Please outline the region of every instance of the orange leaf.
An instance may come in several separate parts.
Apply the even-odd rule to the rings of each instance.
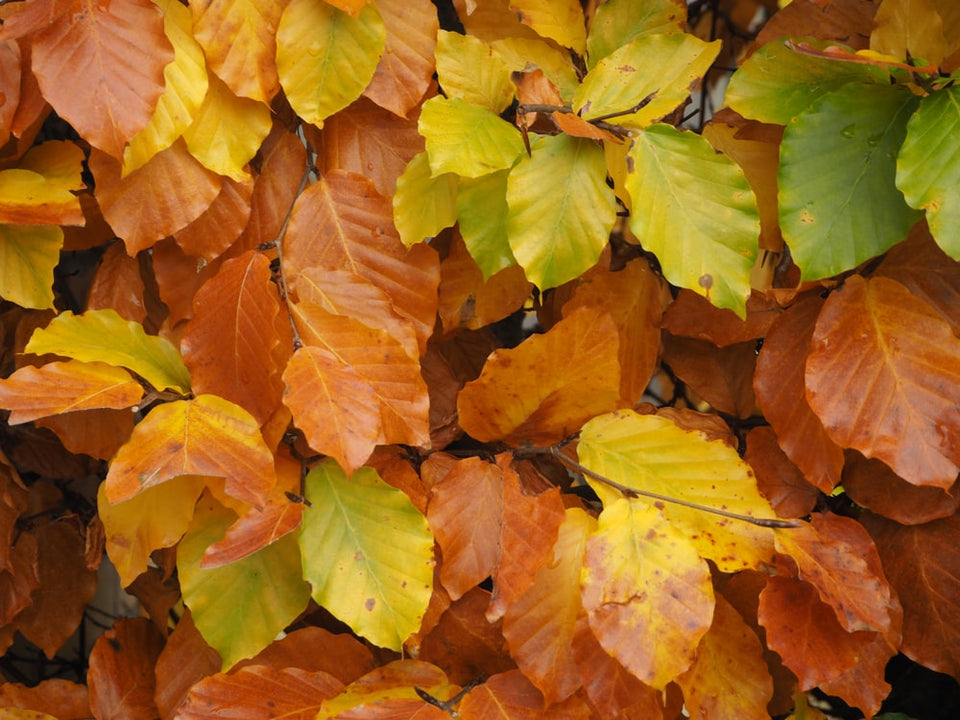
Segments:
[[[773,694],[773,683],[762,653],[763,649],[759,639],[737,612],[722,596],[717,596],[713,623],[699,645],[696,658],[691,668],[676,679],[684,694],[684,705],[692,717],[767,717],[767,704]]]
[[[401,720],[442,720],[449,717],[448,713],[424,701],[413,688],[418,688],[443,701],[456,694],[459,688],[448,683],[446,675],[437,667],[425,662],[409,659],[392,661],[369,672],[346,687],[340,695],[324,701],[317,716],[318,720],[364,720],[371,717],[380,717]]]
[[[858,662],[852,669],[835,679],[822,683],[821,689],[828,694],[840,697],[850,705],[860,708],[866,717],[874,717],[879,711],[882,703],[889,695],[892,688],[884,679],[887,663],[897,652],[897,647],[891,645],[883,635],[877,633],[869,644],[861,650]]]
[[[310,672],[296,668],[275,669],[251,664],[230,674],[219,673],[203,679],[190,690],[186,702],[180,707],[177,717],[183,720],[202,720],[223,717],[223,708],[229,708],[231,713],[241,713],[244,720],[264,720],[280,717],[296,720],[314,720],[323,700],[339,694],[343,688],[343,683],[324,671]]]
[[[440,580],[453,601],[494,573],[499,553],[499,540],[503,510],[503,473],[497,466],[476,458],[469,458],[458,462],[442,481],[432,488],[433,496],[428,505],[427,518],[444,558],[440,568]]]
[[[362,97],[348,107],[325,120],[323,128],[316,143],[318,169],[324,174],[336,169],[362,174],[372,182],[380,195],[391,198],[395,191],[396,181],[410,160],[425,149],[425,142],[417,128],[417,117],[402,118]]]
[[[214,394],[237,404],[252,414],[260,425],[264,424],[280,405],[282,389],[277,365],[272,353],[279,341],[274,323],[280,306],[276,288],[272,282],[269,261],[265,256],[254,251],[249,251],[238,257],[225,262],[215,277],[203,285],[194,298],[194,317],[188,322],[181,341],[181,349],[195,392]]]
[[[617,357],[619,342],[616,327],[609,315],[594,308],[584,308],[572,313],[544,334],[530,337],[514,349],[496,351],[489,357],[479,378],[467,384],[460,393],[458,404],[461,427],[475,439],[486,442],[500,439],[516,445],[526,442],[544,444],[555,442],[578,430],[586,420],[617,407],[620,393],[620,369]]]
[[[385,291],[399,314],[413,321],[421,353],[425,350],[427,340],[433,332],[437,308],[436,288],[439,282],[439,262],[435,251],[421,242],[407,251],[394,228],[392,202],[378,193],[366,177],[349,172],[334,170],[306,189],[297,199],[283,243],[284,265],[291,288],[295,291],[298,274],[306,268],[347,269],[367,279]]]
[[[128,254],[135,255],[141,250],[149,248],[165,237],[173,234],[195,220],[208,209],[221,190],[222,177],[203,167],[187,150],[183,140],[178,140],[168,148],[158,153],[142,167],[121,179],[121,163],[105,153],[93,151],[88,163],[97,183],[95,193],[106,220],[126,245]]]
[[[46,99],[89,142],[115,158],[121,158],[125,144],[149,122],[158,99],[164,88],[163,68],[173,60],[173,47],[164,32],[161,10],[147,0],[128,0],[122,3],[102,3],[89,0],[74,0],[69,10],[34,36],[32,44],[32,68]]]
[[[610,142],[619,144],[624,141],[599,127],[584,120],[577,114],[570,112],[553,111],[550,116],[553,121],[561,131],[573,137],[579,137]]]
[[[227,495],[260,507],[276,481],[272,453],[262,440],[258,423],[247,411],[215,395],[200,395],[190,400],[176,401],[155,407],[135,428],[131,439],[118,453],[111,464],[106,480],[106,494],[109,501],[115,503],[131,498],[143,490],[182,475],[200,475],[224,478]]]
[[[187,254],[210,261],[219,256],[231,246],[241,234],[247,223],[251,213],[251,200],[254,184],[249,178],[241,182],[225,177],[218,195],[204,213],[194,221],[177,231],[174,235],[177,243]]]
[[[697,645],[710,626],[714,604],[714,594],[708,567],[686,535],[669,523],[657,509],[639,500],[620,498],[603,507],[597,531],[588,539],[582,578],[582,601],[595,636],[605,650],[642,681],[660,690],[690,667],[695,657]],[[623,627],[631,627],[631,633],[623,633]]]
[[[59,720],[87,720],[90,716],[89,694],[87,686],[62,679],[56,678],[42,681],[33,688],[10,682],[0,685],[0,708],[28,709],[53,715]]]
[[[811,295],[801,300],[782,314],[771,326],[757,359],[754,387],[758,403],[776,433],[780,446],[784,452],[801,470],[808,481],[825,493],[830,493],[839,482],[843,463],[842,449],[828,436],[820,420],[810,407],[806,397],[805,365],[815,321],[824,302],[817,296]]]
[[[553,720],[586,720],[594,716],[586,705],[576,697],[571,703],[545,708],[543,696],[519,670],[511,670],[491,677],[483,683],[469,692],[459,706],[458,715],[465,720],[539,720],[547,716]]]
[[[291,411],[296,424],[304,433],[310,446],[315,450],[334,457],[349,475],[365,462],[378,442],[380,435],[381,413],[380,402],[372,386],[353,368],[344,364],[329,351],[318,347],[304,346],[295,351],[283,374],[285,385],[284,402]]]
[[[566,518],[559,530],[551,561],[540,569],[527,591],[508,608],[503,619],[503,634],[519,667],[527,678],[537,686],[548,705],[567,699],[580,687],[580,672],[571,651],[579,615],[582,611],[580,604],[580,582],[582,561],[588,536],[594,531],[597,522],[580,508],[566,509]]]
[[[17,167],[0,171],[0,222],[11,224],[42,224],[83,225],[85,220],[76,191],[83,189],[84,183],[81,177],[83,157],[83,152],[75,143],[64,141],[49,141],[33,147],[24,155]]]
[[[507,609],[530,587],[539,569],[549,562],[559,529],[566,515],[558,487],[532,497],[522,491],[518,474],[509,466],[510,454],[503,454],[498,459],[498,464],[503,472],[503,515],[501,524],[499,561],[494,576],[494,591],[486,617],[491,622],[504,616]]]
[[[768,579],[766,588],[761,592],[758,616],[760,624],[765,628],[767,646],[780,655],[785,666],[797,676],[800,690],[807,690],[839,677],[855,666],[864,648],[871,643],[877,633],[867,632],[847,633],[837,620],[834,609],[819,599],[816,589],[808,583],[789,577],[774,576]]]
[[[717,411],[745,418],[753,414],[756,403],[752,386],[756,356],[756,343],[751,341],[718,348],[709,342],[692,338],[676,337],[667,332],[663,334],[662,360],[673,370],[677,377],[688,385]]]
[[[144,618],[119,619],[97,640],[90,654],[87,681],[89,686],[91,708],[97,720],[152,720],[157,717],[157,709],[153,698],[155,687],[154,667],[163,645],[163,638],[150,621]]]
[[[900,476],[916,485],[952,486],[960,469],[960,342],[942,316],[896,281],[882,276],[867,280],[854,275],[826,301],[817,322],[806,367],[807,394],[811,406],[820,418],[831,438],[841,446],[851,447],[885,462]]]
[[[686,288],[681,288],[676,298],[667,308],[662,319],[662,327],[675,335],[685,336],[708,341],[720,347],[764,337],[779,314],[775,307],[756,293],[751,294],[746,306],[747,313],[745,321],[729,309],[717,307],[703,296]]]
[[[87,310],[112,308],[124,319],[143,324],[147,316],[144,284],[139,261],[126,253],[122,242],[112,242],[101,259],[87,297]]]
[[[280,88],[276,64],[276,46],[275,35],[285,3],[280,0],[230,0],[223,2],[205,1],[191,3],[194,37],[203,48],[208,65],[228,86],[237,95],[269,103]]]
[[[75,454],[85,454],[101,460],[110,460],[129,438],[134,428],[134,415],[130,408],[116,409],[103,408],[66,413],[39,418],[35,422],[36,426],[51,429],[66,449]]]
[[[435,70],[434,53],[439,24],[436,7],[428,0],[378,0],[377,5],[386,29],[386,43],[383,55],[372,80],[364,91],[364,95],[379,105],[401,117],[406,117],[410,110],[417,106],[427,89]]]
[[[957,591],[960,574],[960,516],[956,515],[921,525],[907,527],[866,512],[861,519],[874,540],[886,575],[897,592],[903,605],[903,637],[900,652],[933,670],[960,678],[960,595]]]
[[[768,425],[751,429],[746,438],[747,446],[744,458],[752,468],[757,479],[757,486],[763,496],[769,500],[778,517],[789,518],[799,518],[808,515],[815,506],[820,496],[818,490],[806,481],[800,471],[786,456],[778,444],[775,432]],[[850,491],[845,477],[844,486]]]
[[[0,405],[12,410],[8,423],[19,424],[49,415],[93,408],[128,408],[136,404],[143,396],[143,387],[124,369],[98,362],[69,361],[52,362],[40,367],[26,366],[19,369],[7,378],[0,381]]]
[[[307,626],[289,633],[279,640],[272,643],[251,659],[240,661],[234,669],[249,665],[262,665],[277,669],[294,667],[311,672],[325,671],[345,684],[351,683],[372,670],[374,666],[373,656],[369,648],[351,634],[341,633],[335,634],[319,627]]]
[[[204,678],[219,672],[222,664],[221,656],[208,645],[194,624],[188,608],[180,618],[176,626],[167,638],[166,642],[156,662],[155,670],[156,684],[155,702],[162,718],[171,718],[179,706],[184,702],[191,687]]]

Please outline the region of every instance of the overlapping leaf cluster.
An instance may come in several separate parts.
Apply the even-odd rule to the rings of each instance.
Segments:
[[[0,646],[9,647],[17,630],[52,656],[80,622],[103,550],[151,619],[119,620],[91,652],[86,685],[2,686],[0,703],[70,717],[272,717],[600,718],[757,717],[789,712],[814,686],[874,714],[889,691],[883,668],[896,652],[959,678],[957,477],[960,470],[960,277],[956,231],[960,105],[951,74],[960,63],[960,17],[948,0],[821,3],[797,0],[771,18],[731,79],[725,108],[698,132],[686,128],[692,91],[712,83],[722,41],[700,39],[681,2],[541,0],[235,0],[216,2],[50,0],[1,7],[0,295],[4,298],[3,460]],[[51,112],[70,125],[75,140],[38,140],[55,125]],[[543,332],[511,338],[521,315],[538,321]],[[75,279],[70,261],[97,257],[91,277]],[[75,486],[102,475],[84,503]]]

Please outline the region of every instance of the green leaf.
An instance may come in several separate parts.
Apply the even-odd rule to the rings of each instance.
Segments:
[[[911,207],[925,210],[929,227],[939,246],[954,259],[960,259],[960,141],[960,87],[953,86],[937,92],[922,100],[916,112],[908,122],[907,133],[897,160],[896,184]]]
[[[506,196],[509,171],[502,170],[473,179],[461,179],[457,199],[457,219],[462,237],[469,252],[480,268],[486,281],[500,270],[518,264],[510,248],[507,236],[507,226],[508,208]]]
[[[502,112],[513,100],[516,90],[510,78],[510,70],[504,60],[493,52],[489,45],[476,37],[440,30],[435,53],[438,81],[446,96],[459,98],[497,113]]]
[[[523,151],[523,141],[517,129],[489,110],[457,98],[445,98],[438,96],[428,100],[423,104],[418,124],[420,134],[424,137],[432,171],[434,175],[450,172],[466,177],[474,178],[499,170],[511,167]]]
[[[725,93],[725,103],[741,115],[768,123],[785,124],[808,108],[823,95],[830,93],[851,82],[889,84],[889,74],[876,65],[834,61],[794,51],[782,42],[772,42],[760,48],[749,57],[732,76]]]
[[[424,517],[413,505],[405,493],[386,484],[372,468],[362,467],[349,478],[335,461],[329,459],[311,470],[306,479],[306,495],[311,504],[304,511],[300,543],[303,560],[303,575],[312,585],[314,599],[359,634],[377,645],[399,651],[408,637],[418,630],[432,593],[433,581],[433,539]]]
[[[542,289],[552,288],[577,277],[595,264],[607,242],[610,231],[616,219],[616,200],[612,189],[607,186],[604,153],[597,144],[589,140],[562,135],[536,137],[531,143],[532,154],[524,157],[510,173],[507,183],[507,200],[508,204],[507,233],[512,252],[530,280]]]
[[[421,152],[412,158],[397,181],[393,204],[394,222],[403,243],[408,247],[436,235],[443,229],[456,223],[456,209],[458,176],[449,172],[432,177],[427,152]]]
[[[44,309],[53,307],[54,295],[53,290],[54,270],[59,261],[64,238],[62,229],[55,225],[0,224],[0,296],[26,308]]]
[[[583,426],[577,452],[581,463],[591,470],[626,487],[752,517],[775,518],[774,513],[767,500],[760,495],[752,471],[734,448],[720,440],[710,440],[700,431],[682,429],[667,418],[656,415],[641,415],[631,410],[620,410],[594,418]],[[670,522],[683,528],[702,556],[713,560],[723,572],[733,572],[771,561],[774,550],[773,530],[680,505],[640,497],[640,501],[656,505]],[[596,480],[588,478],[589,483],[606,503],[621,494]]]
[[[611,123],[632,127],[645,127],[672,111],[689,96],[692,87],[701,80],[720,50],[721,42],[707,43],[689,34],[679,33],[667,35],[644,35],[636,38],[600,61],[585,77],[573,100],[573,109],[585,119],[594,119],[614,113],[627,113],[610,119]],[[628,112],[643,102],[647,104],[633,112]]]
[[[367,4],[353,17],[321,0],[292,0],[283,12],[276,35],[277,47],[277,65],[280,82],[291,105],[301,118],[322,128],[324,119],[347,106],[359,97],[370,82],[385,48],[386,32],[383,21],[375,4]]]
[[[587,55],[588,67],[593,68],[599,61],[641,34],[678,33],[682,31],[686,18],[686,8],[673,0],[647,0],[642,3],[637,3],[633,0],[609,0],[598,5],[590,26],[587,42]]]
[[[201,569],[200,562],[208,546],[221,539],[236,517],[234,512],[225,508],[206,493],[198,502],[191,528],[179,543],[177,550],[177,569],[184,602],[190,610],[195,624],[208,644],[222,656],[224,670],[257,653],[272,642],[306,607],[310,597],[309,586],[302,578],[300,554],[295,533],[289,533],[261,550],[235,562],[215,568]]]
[[[645,248],[657,255],[666,278],[673,284],[693,290],[707,297],[716,306],[733,310],[744,317],[746,300],[750,293],[750,271],[754,263],[760,229],[755,197],[740,168],[723,155],[717,154],[705,139],[693,133],[679,131],[668,125],[655,125],[637,134],[628,153],[625,185],[632,204],[630,227]]]
[[[787,125],[782,141],[779,173],[780,219],[782,233],[805,280],[814,280],[842,273],[883,252],[906,237],[910,227],[923,215],[909,207],[895,184],[896,157],[906,133],[907,121],[920,101],[904,86],[849,84],[821,98]]]
[[[45,328],[36,330],[25,348],[25,352],[39,354],[51,353],[88,362],[100,361],[110,365],[124,367],[138,374],[158,390],[172,389],[182,394],[188,393],[190,388],[190,375],[177,349],[164,338],[148,335],[140,324],[124,319],[113,309],[89,310],[79,316],[67,311],[54,318]]]

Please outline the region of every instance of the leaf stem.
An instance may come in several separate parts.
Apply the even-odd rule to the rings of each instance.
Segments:
[[[569,468],[585,476],[602,483],[619,491],[629,497],[645,497],[745,522],[762,527],[773,528],[792,528],[799,527],[798,523],[788,520],[752,517],[679,499],[653,492],[629,487],[597,473],[562,453],[555,445],[547,448],[525,449],[524,452],[530,452],[534,454],[550,454]]]

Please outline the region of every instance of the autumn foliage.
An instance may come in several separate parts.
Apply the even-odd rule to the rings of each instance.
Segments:
[[[503,718],[718,718],[813,717],[806,694],[815,688],[873,716],[891,691],[883,670],[895,655],[960,679],[960,96],[960,6],[951,0],[755,0],[684,3],[678,0],[13,0],[0,4],[0,281],[3,335],[0,448],[0,649],[21,635],[52,658],[80,625],[105,553],[143,616],[116,620],[92,647],[85,678],[0,686],[0,705],[44,718]]]

